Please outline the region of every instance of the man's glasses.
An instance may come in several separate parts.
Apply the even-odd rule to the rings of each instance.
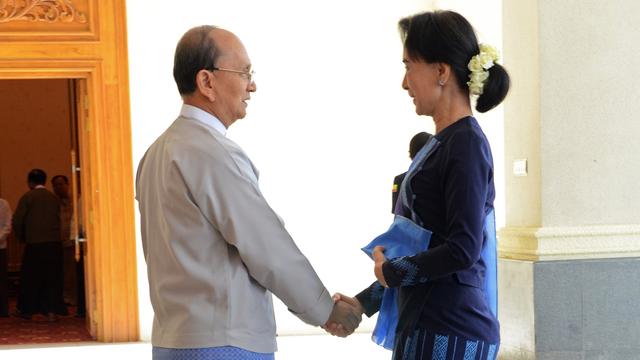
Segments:
[[[254,80],[255,80],[255,71],[253,70],[246,71],[242,71],[230,69],[216,67],[212,67],[211,70],[214,71],[222,71],[231,72],[243,75],[250,83]]]

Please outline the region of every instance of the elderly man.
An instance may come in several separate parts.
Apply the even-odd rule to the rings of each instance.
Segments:
[[[225,136],[227,128],[246,115],[247,102],[256,90],[250,59],[241,41],[231,32],[211,26],[201,26],[188,31],[177,44],[174,62],[174,77],[184,103],[178,118],[149,148],[140,163],[137,171],[136,190],[140,209],[143,247],[148,268],[151,301],[155,312],[152,335],[153,359],[273,359],[276,348],[272,293],[279,297],[298,318],[311,325],[341,324],[346,334],[352,332],[359,324],[362,316],[352,305],[344,302],[334,302],[307,259],[299,250],[280,219],[263,198],[258,185],[258,171],[240,147]]]

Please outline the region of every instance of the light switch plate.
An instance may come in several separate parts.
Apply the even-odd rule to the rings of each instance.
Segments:
[[[513,165],[513,174],[516,176],[527,176],[528,172],[527,164],[527,160],[526,158],[524,159],[518,159],[514,160]]]

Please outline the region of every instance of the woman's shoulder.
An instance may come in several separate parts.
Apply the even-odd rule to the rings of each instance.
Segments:
[[[470,117],[458,121],[444,139],[442,139],[442,145],[445,157],[450,160],[457,159],[464,159],[464,163],[473,162],[477,162],[481,160],[485,160],[492,164],[492,157],[489,143],[485,135],[477,122],[474,118]]]
[[[471,137],[479,136],[480,137],[484,137],[484,134],[478,122],[473,116],[468,116],[457,121],[451,125],[442,132],[445,137],[462,137],[466,136]]]
[[[440,141],[447,147],[451,148],[484,146],[488,144],[486,137],[476,120],[472,117],[468,117],[460,120],[443,131],[443,135]]]

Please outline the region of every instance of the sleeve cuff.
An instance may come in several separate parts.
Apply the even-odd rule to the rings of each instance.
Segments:
[[[306,323],[315,326],[321,326],[325,324],[328,320],[330,316],[333,309],[334,303],[333,299],[325,288],[321,294],[316,303],[311,306],[307,311],[301,313],[297,313],[289,309],[290,312],[299,318]]]
[[[388,260],[382,264],[382,269],[383,275],[386,283],[389,288],[393,288],[401,286],[402,279],[404,279],[405,271],[394,266],[393,260]]]
[[[380,306],[383,292],[384,288],[377,281],[369,287],[365,289],[355,296],[355,297],[360,303],[364,310],[364,314],[368,317],[370,317],[379,311]]]

